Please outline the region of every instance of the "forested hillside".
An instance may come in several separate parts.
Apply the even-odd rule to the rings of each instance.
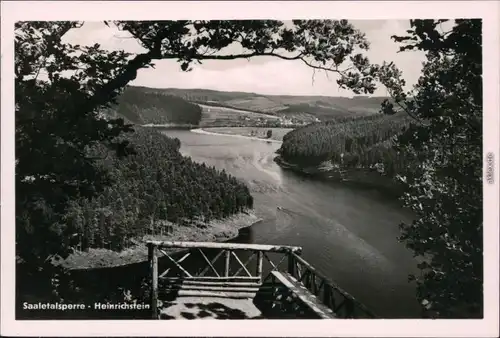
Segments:
[[[318,118],[322,120],[330,120],[338,117],[347,116],[359,116],[370,115],[376,113],[380,110],[380,104],[386,97],[380,97],[355,96],[351,98],[346,97],[324,96],[304,96],[282,95],[267,95],[254,93],[234,92],[229,92],[201,89],[185,89],[167,88],[165,89],[148,89],[158,93],[178,96],[190,101],[201,102],[239,109],[270,114],[283,115],[288,115],[307,114]]]
[[[377,163],[384,163],[386,167],[386,173],[392,173],[397,172],[397,168],[404,165],[404,161],[391,146],[391,141],[393,137],[400,134],[409,124],[409,118],[402,114],[397,114],[393,116],[375,115],[357,118],[345,118],[332,121],[312,124],[297,129],[285,135],[282,146],[278,151],[284,160],[298,164],[317,165],[324,161],[331,161],[335,164],[341,164],[341,155],[343,153],[342,166],[350,168],[361,167],[369,167]]]
[[[112,114],[116,112],[119,115],[136,124],[166,124],[170,123],[183,124],[191,124],[196,125],[200,122],[202,110],[198,105],[188,102],[182,98],[164,93],[153,89],[129,86],[118,99],[118,104],[111,109]]]
[[[100,145],[90,151],[92,155],[102,157],[100,164],[110,171],[114,183],[99,196],[90,200],[80,199],[72,202],[66,215],[70,245],[83,249],[93,247],[120,250],[127,246],[129,239],[147,234],[159,233],[161,226],[167,221],[189,226],[191,220],[207,221],[226,217],[253,206],[253,200],[246,186],[233,177],[212,167],[196,163],[179,153],[180,143],[178,139],[169,138],[154,130],[135,126],[135,133],[120,137],[130,141],[137,153],[120,159]]]

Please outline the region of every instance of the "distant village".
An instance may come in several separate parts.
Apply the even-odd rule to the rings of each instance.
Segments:
[[[309,124],[313,122],[320,122],[319,118],[312,118],[306,120],[302,118],[290,117],[281,116],[277,119],[265,118],[263,117],[253,118],[246,116],[240,116],[238,120],[247,122],[243,124],[251,124],[258,127],[286,127],[301,126]]]

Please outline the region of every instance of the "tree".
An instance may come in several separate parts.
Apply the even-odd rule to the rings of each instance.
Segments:
[[[345,20],[295,20],[292,27],[287,27],[283,22],[270,20],[248,21],[195,21],[125,21],[105,22],[129,33],[148,51],[137,55],[102,50],[99,45],[85,47],[62,42],[62,38],[69,30],[81,28],[82,22],[21,22],[16,25],[16,60],[15,64],[16,84],[16,169],[17,241],[18,255],[26,262],[32,262],[36,267],[50,255],[68,255],[69,247],[61,245],[66,229],[61,218],[70,201],[80,196],[93,197],[111,182],[108,173],[95,163],[96,159],[88,156],[84,150],[99,143],[104,143],[121,155],[126,155],[133,151],[126,142],[117,142],[117,136],[124,132],[131,132],[132,128],[121,120],[103,116],[102,111],[114,103],[127,84],[135,78],[140,68],[154,67],[153,60],[174,59],[179,62],[182,70],[189,71],[194,63],[201,63],[205,60],[227,60],[263,56],[271,56],[287,60],[300,60],[312,68],[334,72],[339,75],[338,84],[356,92],[374,92],[374,70],[368,70],[368,60],[354,51],[369,48],[365,36]],[[221,54],[216,52],[232,44],[240,44],[245,52],[238,54]],[[345,62],[355,66],[347,70],[340,68]]]
[[[394,99],[393,104],[386,102],[383,107],[386,113],[394,113],[396,106],[414,118],[414,123],[396,140],[395,149],[414,162],[398,177],[406,186],[403,202],[416,213],[417,219],[410,224],[401,224],[403,242],[425,261],[418,266],[422,269],[421,277],[411,276],[417,283],[417,294],[425,309],[428,316],[444,318],[469,317],[482,317],[483,275],[482,160],[482,49],[481,20],[455,20],[454,26],[447,32],[440,31],[440,25],[448,20],[412,20],[409,36],[401,37],[393,36],[394,40],[403,43],[401,50],[424,50],[427,58],[421,76],[414,90],[406,93],[402,89],[401,82],[394,73],[381,73],[381,79],[390,89]]]
[[[81,26],[74,22],[22,22],[16,24],[15,37],[16,56],[15,60],[16,130],[16,230],[17,254],[20,259],[38,269],[45,264],[50,256],[55,254],[66,255],[70,249],[65,240],[70,235],[62,217],[70,202],[77,196],[93,196],[109,183],[109,175],[99,167],[94,165],[94,160],[85,154],[85,149],[98,143],[105,144],[122,156],[131,151],[126,142],[116,142],[115,138],[121,133],[131,131],[130,126],[124,124],[122,119],[108,120],[99,117],[99,110],[112,102],[112,92],[104,93],[97,90],[113,78],[126,61],[127,53],[102,51],[97,45],[90,47],[72,46],[61,41],[62,36],[69,30]],[[66,71],[72,72],[71,76],[63,76]]]

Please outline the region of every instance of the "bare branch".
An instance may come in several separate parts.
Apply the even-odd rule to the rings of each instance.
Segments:
[[[38,68],[37,72],[34,78],[35,82],[37,80],[41,70],[45,67],[46,62],[47,58],[48,57],[44,56],[42,61]]]
[[[324,71],[326,76],[329,81],[330,81],[330,79],[327,71],[325,69]]]
[[[247,59],[252,57],[263,56],[271,56],[279,58],[285,60],[298,60],[302,58],[302,53],[295,56],[290,56],[290,57],[275,53],[276,52],[254,52],[252,53],[235,54],[223,55],[209,55],[197,54],[191,57],[192,59],[207,60],[228,60],[243,59]],[[152,54],[154,59],[174,59],[179,58],[179,54],[171,54],[157,55]]]
[[[333,68],[331,67],[327,67],[316,65],[314,65],[308,61],[303,58],[300,59],[308,66],[314,69],[323,70],[331,72],[341,73],[338,69],[337,67]]]
[[[136,38],[132,36],[127,37],[125,36],[120,36],[116,34],[114,34],[113,37],[119,39],[135,39],[136,41]]]

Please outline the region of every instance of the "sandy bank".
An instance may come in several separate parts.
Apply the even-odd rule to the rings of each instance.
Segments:
[[[177,128],[188,129],[195,128],[198,126],[194,124],[189,124],[171,123],[167,123],[165,124],[145,124],[141,125],[141,127],[154,128],[163,129],[161,128],[173,129]]]
[[[206,129],[199,128],[195,129],[191,129],[191,132],[200,134],[213,135],[224,136],[228,136],[242,138],[248,139],[257,140],[265,142],[276,143],[280,144],[283,142],[279,140],[278,140],[248,136],[239,134],[229,130],[232,127],[228,127],[228,131],[226,132],[221,132],[220,130],[217,132],[210,131],[210,128],[204,128]],[[216,128],[219,129],[221,128]]]
[[[137,245],[120,252],[104,249],[91,249],[85,252],[76,252],[59,264],[69,269],[88,269],[120,266],[142,262],[147,260],[147,248],[143,241],[148,240],[183,241],[216,242],[223,242],[237,237],[240,229],[248,227],[263,220],[252,213],[248,212],[243,212],[221,220],[215,220],[208,223],[200,223],[189,226],[184,226],[176,225],[171,233],[161,236],[148,235],[134,240]]]

